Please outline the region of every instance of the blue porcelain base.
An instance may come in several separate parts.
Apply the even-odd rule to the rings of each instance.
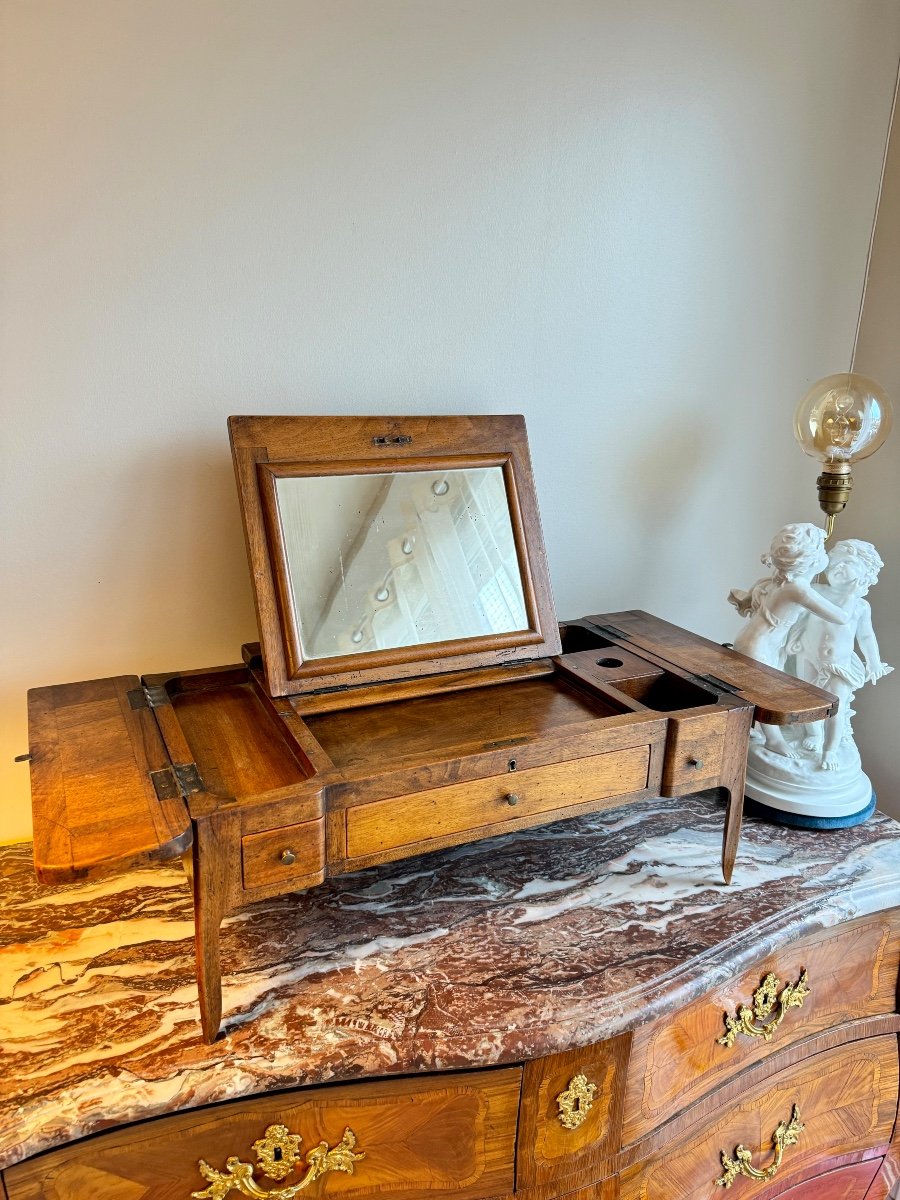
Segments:
[[[866,806],[855,813],[836,817],[812,816],[789,812],[772,807],[751,798],[746,797],[744,811],[746,815],[755,816],[773,823],[799,829],[816,830],[842,829],[862,824],[874,813],[876,806],[876,797],[873,790],[870,800]]]

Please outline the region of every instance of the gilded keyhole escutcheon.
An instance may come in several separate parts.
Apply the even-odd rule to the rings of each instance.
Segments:
[[[559,1111],[558,1116],[561,1123],[566,1129],[576,1129],[583,1123],[591,1110],[597,1089],[596,1084],[589,1083],[585,1074],[578,1074],[572,1078],[566,1090],[560,1093],[556,1098]]]
[[[306,1173],[293,1184],[272,1189],[262,1188],[254,1178],[254,1166],[232,1155],[226,1160],[226,1172],[220,1172],[201,1159],[198,1168],[209,1186],[203,1190],[191,1193],[192,1200],[223,1200],[232,1191],[261,1200],[291,1200],[326,1172],[337,1171],[354,1174],[355,1163],[366,1157],[364,1152],[355,1153],[356,1136],[350,1128],[346,1128],[342,1140],[331,1150],[324,1141],[309,1151],[303,1159],[300,1149],[301,1135],[291,1134],[284,1125],[277,1124],[267,1127],[265,1135],[253,1144],[259,1169],[264,1176],[275,1181],[285,1180],[299,1165],[306,1164]]]

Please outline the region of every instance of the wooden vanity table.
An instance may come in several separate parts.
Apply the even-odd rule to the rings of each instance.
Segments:
[[[617,613],[556,624],[523,420],[519,417],[376,418],[236,417],[229,422],[262,643],[244,647],[241,664],[207,670],[104,679],[37,689],[29,694],[36,870],[41,881],[65,883],[185,854],[194,893],[197,979],[204,1037],[215,1039],[222,1015],[220,925],[227,915],[264,898],[315,888],[329,877],[593,811],[718,787],[727,798],[721,833],[721,872],[730,880],[740,835],[747,740],[753,718],[775,724],[823,720],[836,704],[830,694],[640,612]]]
[[[283,895],[247,905],[222,922],[226,1030],[213,1046],[197,1036],[190,891],[178,862],[62,887],[38,887],[27,847],[0,848],[6,919],[1,948],[3,1074],[0,1079],[0,1166],[8,1200],[186,1200],[193,1194],[488,1200],[705,1200],[725,1194],[762,1200],[884,1200],[900,1179],[897,1133],[900,924],[900,827],[880,814],[860,827],[823,833],[790,831],[748,818],[731,886],[724,886],[714,860],[723,820],[723,804],[708,795],[645,801],[342,876],[303,895]],[[250,1169],[250,1193],[212,1187]],[[317,1146],[327,1170],[299,1191]]]

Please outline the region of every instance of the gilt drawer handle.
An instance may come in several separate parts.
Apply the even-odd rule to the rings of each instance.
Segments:
[[[562,1125],[568,1129],[576,1129],[583,1123],[591,1110],[598,1086],[589,1082],[584,1074],[578,1074],[572,1078],[566,1090],[556,1097],[559,1110],[558,1117]]]
[[[790,1008],[800,1008],[810,992],[807,972],[804,968],[796,984],[786,983],[778,995],[779,980],[772,972],[766,975],[761,985],[753,994],[752,1007],[745,1005],[740,1006],[735,1016],[724,1015],[726,1034],[716,1039],[717,1043],[727,1047],[733,1046],[740,1033],[753,1037],[760,1037],[769,1042]]]
[[[715,1180],[716,1185],[729,1188],[738,1175],[743,1175],[751,1179],[762,1181],[768,1181],[775,1177],[780,1167],[785,1149],[796,1144],[805,1126],[801,1123],[799,1109],[795,1103],[792,1109],[792,1114],[789,1123],[780,1122],[772,1136],[775,1154],[774,1160],[768,1168],[760,1170],[752,1166],[752,1152],[739,1144],[735,1149],[735,1159],[730,1158],[724,1150],[720,1152],[722,1165],[724,1169],[723,1174]]]
[[[218,1172],[201,1159],[199,1163],[200,1172],[209,1185],[205,1190],[191,1193],[193,1200],[223,1200],[233,1189],[246,1196],[274,1200],[290,1200],[329,1170],[354,1174],[354,1164],[365,1157],[365,1152],[355,1153],[356,1135],[347,1127],[340,1143],[330,1150],[325,1140],[305,1155],[306,1173],[298,1182],[281,1188],[263,1189],[253,1177],[255,1167],[233,1156],[226,1160],[227,1173]],[[300,1144],[302,1137],[289,1133],[285,1125],[268,1126],[263,1137],[253,1145],[263,1176],[276,1181],[286,1178],[301,1160]]]

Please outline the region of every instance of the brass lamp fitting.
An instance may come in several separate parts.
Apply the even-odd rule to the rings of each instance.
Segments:
[[[821,509],[826,513],[826,538],[832,534],[835,515],[844,509],[850,497],[853,484],[850,462],[839,462],[827,463],[827,468],[817,477],[818,498]]]

